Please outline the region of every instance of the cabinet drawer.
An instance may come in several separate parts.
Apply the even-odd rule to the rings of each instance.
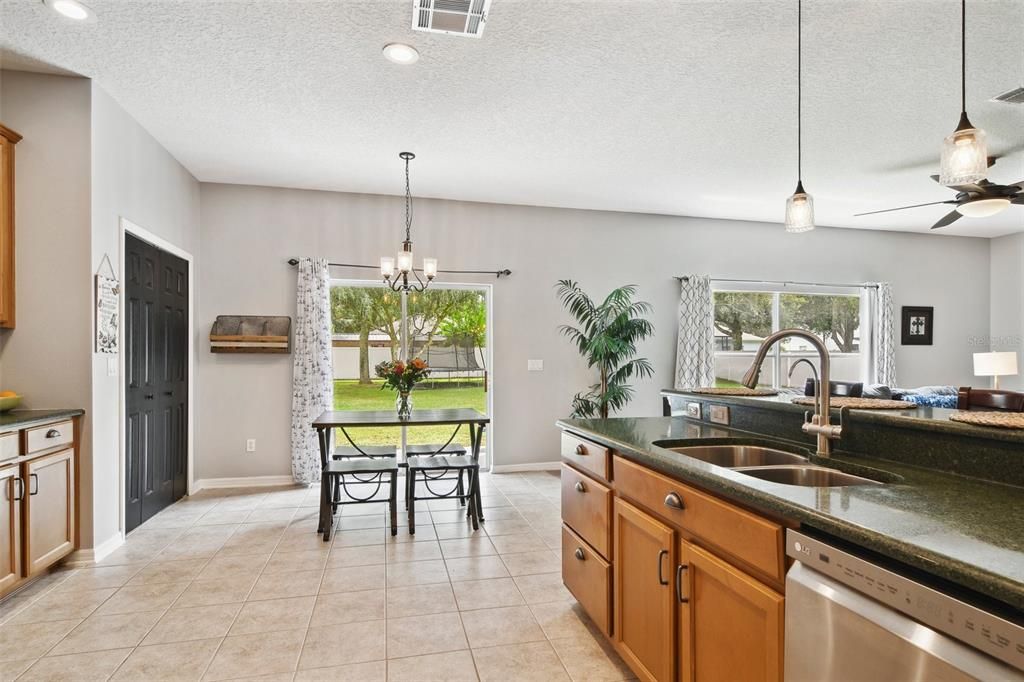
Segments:
[[[615,486],[619,493],[638,502],[663,518],[777,581],[783,581],[783,530],[781,526],[705,493],[617,456],[615,460]],[[681,509],[669,505],[677,502]]]
[[[563,463],[561,477],[561,501],[562,519],[571,529],[605,558],[610,557],[610,516],[612,495],[611,490],[594,479],[578,472]]]
[[[74,438],[73,422],[69,420],[26,430],[26,455],[72,443]]]
[[[581,438],[569,433],[563,432],[561,442],[561,455],[564,461],[570,462],[577,467],[593,474],[605,480],[609,480],[609,463],[610,453],[608,449],[603,446],[588,440]]]
[[[0,435],[0,462],[18,457],[19,453],[19,432],[12,432]]]
[[[611,575],[611,565],[602,558],[585,542],[563,524],[562,529],[562,575],[564,583],[590,617],[603,633],[610,634]]]

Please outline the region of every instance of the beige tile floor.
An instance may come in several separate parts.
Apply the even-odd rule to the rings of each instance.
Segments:
[[[329,544],[316,535],[318,491],[304,488],[205,491],[176,503],[131,534],[125,545],[95,567],[55,572],[0,604],[0,682],[4,680],[418,680],[620,680],[632,677],[560,582],[559,479],[549,472],[485,475],[482,484],[486,523],[475,533],[451,499],[419,503],[415,536],[403,526],[395,539],[385,531],[384,505],[346,506],[338,517],[338,532]]]

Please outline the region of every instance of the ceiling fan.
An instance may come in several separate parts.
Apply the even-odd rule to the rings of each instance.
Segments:
[[[948,226],[963,216],[972,217],[988,217],[996,214],[1013,204],[1024,205],[1024,180],[1008,185],[993,184],[985,178],[973,183],[951,186],[957,193],[956,198],[951,200],[931,202],[894,208],[855,214],[857,216],[869,215],[934,205],[947,204],[955,206],[954,210],[947,214],[934,224],[930,229],[936,229]],[[938,183],[939,175],[932,175],[931,178]]]

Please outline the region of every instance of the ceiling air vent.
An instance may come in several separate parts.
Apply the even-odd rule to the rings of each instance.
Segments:
[[[1024,87],[1019,87],[1001,94],[994,97],[991,101],[1013,104],[1024,104]]]
[[[412,26],[413,30],[476,37],[480,37],[486,22],[491,0],[413,0],[413,17]]]

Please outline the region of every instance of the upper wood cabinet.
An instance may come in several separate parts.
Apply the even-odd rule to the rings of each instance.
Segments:
[[[614,499],[613,575],[613,609],[614,619],[613,634],[616,648],[640,679],[667,682],[675,678],[675,654],[673,576],[676,566],[676,548],[673,529],[620,498]]]
[[[686,682],[776,682],[782,679],[783,657],[784,597],[733,566],[694,544],[681,540],[679,544],[679,563],[676,572],[678,581],[680,679]]]
[[[15,324],[15,146],[22,138],[19,134],[0,124],[0,328],[14,328]]]

